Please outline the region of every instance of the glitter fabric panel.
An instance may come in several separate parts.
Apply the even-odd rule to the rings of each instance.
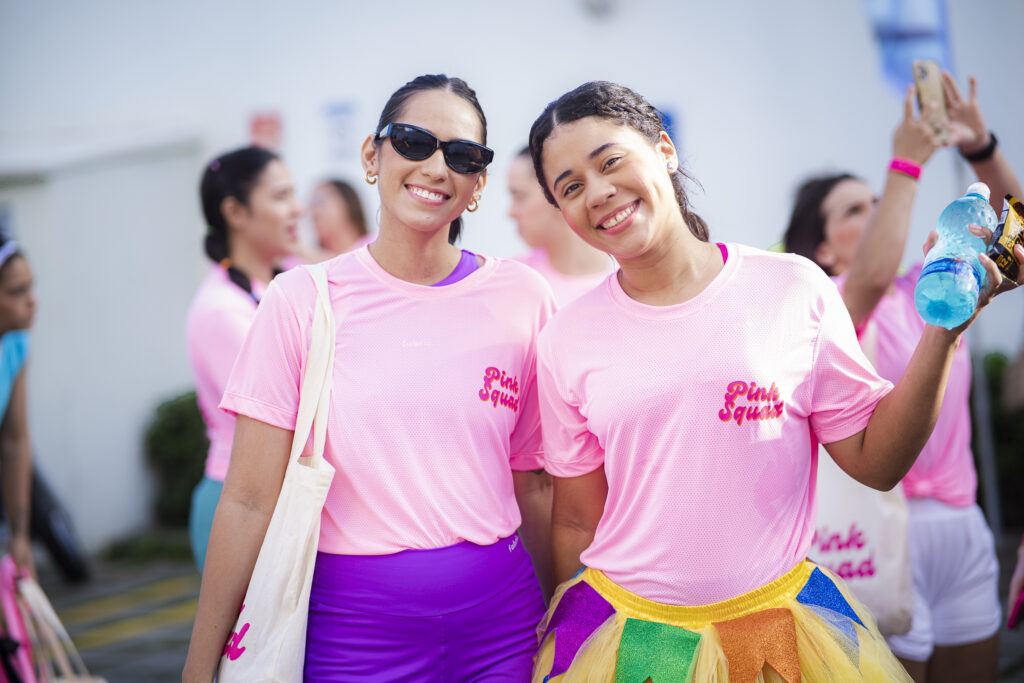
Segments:
[[[807,605],[815,605],[824,607],[847,617],[864,627],[863,623],[834,584],[821,570],[816,568],[801,591],[796,597],[797,602]]]
[[[567,671],[583,642],[614,613],[614,608],[588,584],[581,581],[565,591],[550,620],[544,635],[545,640],[550,632],[555,632],[555,652],[553,665],[549,677],[554,677]]]
[[[795,623],[792,613],[786,608],[775,608],[757,612],[733,620],[715,623],[729,668],[729,679],[731,683],[753,683],[766,662],[788,683],[799,683],[801,676],[797,647]]]
[[[827,625],[835,630],[846,638],[855,650],[858,646],[859,639],[853,622],[848,618],[829,609],[814,605],[806,605],[806,608],[812,612]]]
[[[692,668],[701,638],[700,634],[681,628],[655,622],[629,618],[626,621],[619,645],[616,669],[615,683],[643,683],[649,679],[654,683],[689,683],[692,679]]]

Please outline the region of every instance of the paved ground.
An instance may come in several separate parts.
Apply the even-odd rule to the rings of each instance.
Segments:
[[[109,683],[165,683],[180,681],[180,674],[186,651],[198,592],[199,578],[191,564],[160,562],[141,564],[101,564],[96,567],[95,578],[86,584],[66,585],[53,570],[46,567],[44,558],[40,557],[40,580],[80,650],[91,673],[105,677]],[[1024,682],[1024,631],[1008,632],[1004,630],[1001,637],[1000,681]],[[1008,535],[1000,551],[1002,585],[1000,594],[1005,595],[1019,534]]]
[[[105,677],[109,683],[162,683],[179,680],[186,652],[199,589],[199,577],[192,564],[155,562],[143,564],[101,564],[96,566],[94,579],[85,584],[67,585],[53,571],[40,570],[40,581],[62,619],[91,673]]]

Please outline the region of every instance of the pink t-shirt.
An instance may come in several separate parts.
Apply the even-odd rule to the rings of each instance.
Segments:
[[[514,259],[526,264],[541,274],[549,283],[554,293],[556,301],[559,306],[564,306],[578,298],[598,285],[611,273],[616,271],[618,267],[613,260],[609,259],[606,268],[598,273],[580,276],[574,276],[566,275],[556,270],[551,264],[544,249],[534,249],[524,255]]]
[[[186,335],[187,351],[194,375],[199,409],[207,427],[207,435],[210,443],[205,466],[206,477],[222,482],[226,476],[232,445],[236,417],[218,409],[229,374],[256,313],[257,306],[252,297],[229,279],[225,269],[212,265],[191,302],[186,319]],[[258,299],[266,288],[261,282],[253,280],[252,288]]]
[[[877,403],[893,386],[876,376],[858,344],[850,318],[836,288],[816,265],[804,258],[730,244],[724,268],[699,296],[678,305],[658,307],[639,303],[624,293],[616,275],[560,312],[548,323],[539,340],[538,378],[543,419],[546,469],[557,477],[580,476],[604,465],[609,488],[603,515],[582,560],[628,590],[655,601],[696,606],[730,598],[775,580],[805,558],[814,533],[817,442],[831,443],[863,431]]]
[[[934,498],[955,507],[969,507],[976,501],[977,477],[970,445],[971,429],[969,398],[971,387],[971,363],[966,341],[962,341],[955,353],[938,418],[932,434],[915,463],[903,480],[904,491],[908,497]],[[926,326],[914,306],[914,290],[922,268],[920,263],[894,280],[893,286],[881,300],[865,324],[874,326],[877,333],[876,363],[878,374],[896,383],[903,374]],[[834,279],[841,288],[845,282],[845,275]]]
[[[484,546],[512,534],[521,522],[513,491],[512,470],[528,470],[542,467],[540,420],[536,392],[536,337],[555,307],[548,285],[535,273],[520,263],[492,258],[462,280],[440,288],[410,284],[386,273],[365,247],[325,262],[337,324],[337,352],[325,456],[337,470],[323,511],[319,550],[334,554],[383,555],[410,549],[443,548],[466,540]],[[300,378],[308,345],[315,290],[309,274],[299,269],[279,275],[268,289],[228,384],[221,407],[284,429],[294,430]]]

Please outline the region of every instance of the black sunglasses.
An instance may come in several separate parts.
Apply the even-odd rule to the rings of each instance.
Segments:
[[[401,123],[390,123],[376,135],[376,139],[390,138],[393,149],[404,158],[415,161],[421,161],[430,157],[439,147],[442,151],[445,162],[452,171],[462,174],[473,174],[483,171],[493,158],[493,150],[472,141],[457,139],[441,141],[428,131],[412,125]]]

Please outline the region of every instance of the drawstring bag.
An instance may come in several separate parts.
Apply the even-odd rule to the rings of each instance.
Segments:
[[[247,588],[240,613],[220,661],[218,679],[220,683],[295,682],[302,681],[309,597],[318,544],[322,510],[335,470],[323,457],[332,385],[336,332],[325,270],[320,265],[306,266],[316,285],[317,299],[314,307],[310,346],[301,383],[299,405],[291,451],[281,490]],[[313,453],[303,454],[311,429],[313,434]]]

